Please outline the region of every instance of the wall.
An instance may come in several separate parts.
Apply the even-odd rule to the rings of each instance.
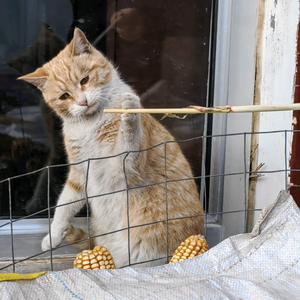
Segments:
[[[261,81],[255,83],[260,85],[259,97],[261,105],[280,104],[288,104],[294,102],[294,80],[296,61],[297,35],[299,16],[299,0],[266,0],[265,5],[264,28],[261,49],[262,50],[259,69],[261,73],[258,77]],[[260,134],[257,139],[258,145],[258,153],[257,162],[266,164],[260,171],[268,171],[283,170],[288,164],[291,148],[291,135],[288,133],[275,133],[271,134]],[[275,173],[268,173],[258,179],[257,182],[255,196],[255,208],[262,208],[274,202],[280,190],[286,188],[286,176],[285,172],[279,172]],[[266,131],[287,130],[292,129],[292,112],[259,113],[259,132]],[[287,148],[285,151],[285,140],[287,140]]]
[[[223,105],[279,104],[293,103],[294,80],[296,60],[297,31],[299,18],[299,0],[219,0],[215,82],[214,106]],[[245,215],[243,211],[247,205],[246,200],[249,192],[252,208],[262,208],[274,202],[280,190],[286,187],[286,172],[268,173],[249,184],[248,177],[243,174],[227,176],[212,177],[210,181],[210,200],[209,212],[231,212],[218,219],[225,228],[224,237],[243,232],[247,225],[247,230],[252,230],[254,220],[250,214],[250,223],[245,224]],[[291,147],[291,134],[279,133],[268,133],[258,135],[246,136],[246,149],[244,153],[244,136],[221,138],[214,138],[212,142],[211,169],[211,175],[226,174],[237,172],[243,172],[250,164],[250,151],[258,144],[257,156],[250,168],[255,169],[259,163],[266,163],[260,171],[266,171],[284,170],[288,165]],[[223,134],[240,133],[253,131],[258,132],[292,129],[292,112],[271,112],[255,114],[214,114],[213,119],[213,134]],[[287,149],[284,148],[287,140]]]

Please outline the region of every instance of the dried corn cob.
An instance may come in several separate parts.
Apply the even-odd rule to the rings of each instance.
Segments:
[[[181,244],[176,250],[170,262],[171,263],[185,260],[202,254],[208,250],[208,245],[203,235],[194,235],[196,236],[191,236],[183,242]]]
[[[107,269],[116,269],[115,264],[111,254],[108,249],[102,246],[97,246],[92,250],[84,250],[76,256],[76,258],[74,262],[74,268],[80,268],[92,270]]]

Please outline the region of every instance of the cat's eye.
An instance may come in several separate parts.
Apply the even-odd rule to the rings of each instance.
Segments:
[[[67,93],[65,93],[58,98],[61,100],[65,100],[69,98],[69,94]]]
[[[89,76],[88,76],[84,78],[80,81],[81,86],[82,85],[85,85],[88,81],[89,80]]]

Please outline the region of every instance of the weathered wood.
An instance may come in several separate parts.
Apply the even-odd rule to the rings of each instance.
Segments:
[[[15,264],[15,273],[26,274],[45,271],[51,271],[51,267],[50,260],[49,258],[43,258],[41,259],[31,259],[18,263]],[[53,260],[53,270],[56,271],[64,270],[68,269],[73,268],[73,263],[75,259],[75,256],[67,256],[65,257],[54,257]],[[0,273],[12,273],[13,271],[13,267],[11,266],[4,269],[1,269],[8,265],[12,264],[12,260],[1,260],[0,263]],[[18,260],[14,261],[17,262]]]

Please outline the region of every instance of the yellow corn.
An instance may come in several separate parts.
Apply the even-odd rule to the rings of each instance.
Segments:
[[[90,270],[109,269],[115,269],[116,267],[113,259],[111,254],[108,249],[100,245],[101,246],[97,246],[92,250],[84,250],[76,256],[76,258],[74,262],[74,268],[81,268]]]
[[[204,236],[202,235],[194,235],[196,236],[191,236],[183,242],[181,244],[176,250],[171,260],[170,259],[170,263],[186,260],[202,254],[208,250],[208,245],[206,240]]]

